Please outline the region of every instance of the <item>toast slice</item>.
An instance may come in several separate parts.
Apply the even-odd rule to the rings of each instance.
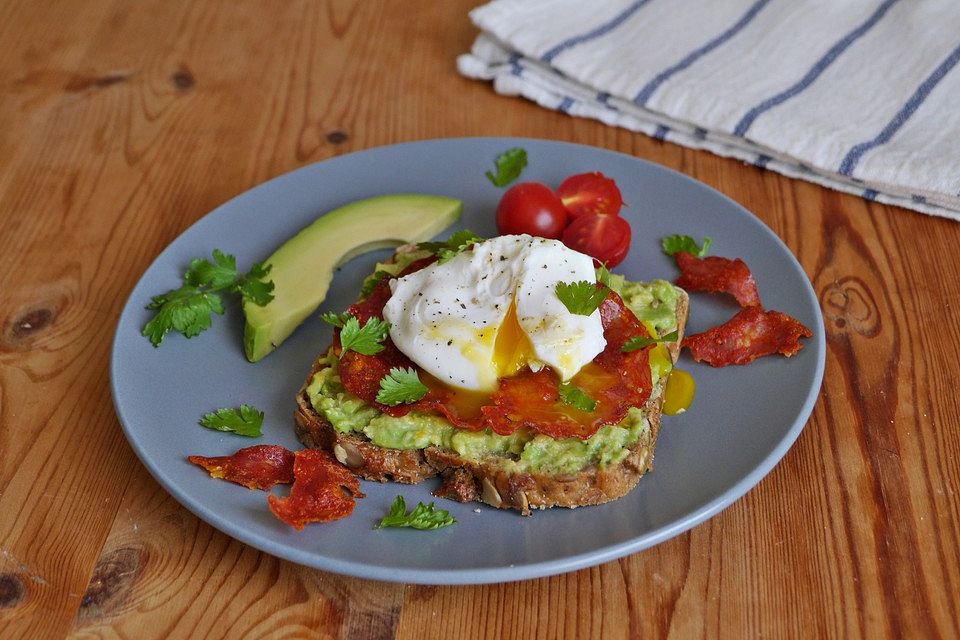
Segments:
[[[571,474],[517,471],[510,458],[493,454],[478,460],[467,459],[452,451],[433,446],[422,449],[394,449],[378,446],[361,433],[341,433],[313,408],[307,389],[314,375],[326,365],[322,356],[315,363],[306,382],[297,395],[296,434],[305,446],[327,450],[358,476],[367,480],[413,484],[438,475],[442,477],[442,486],[433,494],[463,502],[480,501],[497,508],[516,509],[528,516],[533,508],[539,509],[558,506],[571,508],[608,502],[626,495],[652,467],[655,447],[659,432],[666,376],[658,380],[646,405],[641,409],[647,425],[624,459],[605,468],[592,465]],[[674,364],[677,359],[689,308],[689,299],[685,292],[680,291],[676,310],[678,338],[675,342],[664,343]]]

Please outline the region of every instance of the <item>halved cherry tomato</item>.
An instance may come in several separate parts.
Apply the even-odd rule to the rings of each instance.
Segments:
[[[623,205],[622,194],[614,181],[599,172],[592,172],[570,176],[563,181],[557,190],[559,196],[563,204],[568,210],[573,219],[587,214],[598,215],[616,215]]]
[[[607,267],[612,267],[622,262],[628,251],[631,239],[631,227],[625,219],[615,215],[582,215],[574,219],[563,234],[562,241],[567,246],[590,256],[600,263],[605,263]]]
[[[569,220],[569,214],[558,196],[545,184],[534,182],[527,182],[515,185],[505,192],[497,208],[496,217],[497,228],[501,235],[526,234],[547,238],[560,239]]]

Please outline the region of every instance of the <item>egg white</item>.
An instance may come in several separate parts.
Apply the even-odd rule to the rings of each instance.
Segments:
[[[571,314],[555,294],[557,282],[596,281],[592,258],[568,248],[559,241],[518,235],[492,238],[442,264],[436,263],[402,278],[390,280],[392,295],[384,309],[384,318],[391,323],[390,336],[397,347],[415,363],[447,385],[472,391],[489,392],[496,388],[498,379],[524,364],[536,370],[549,365],[564,381],[572,377],[606,347],[599,311],[587,316]]]

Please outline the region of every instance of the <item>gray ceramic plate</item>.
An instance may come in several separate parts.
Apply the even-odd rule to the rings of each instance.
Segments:
[[[595,148],[542,140],[488,138],[431,140],[373,149],[308,166],[260,185],[219,207],[187,230],[160,254],[133,290],[120,318],[113,347],[111,378],[117,413],[132,447],[156,479],[184,506],[221,531],[268,553],[315,568],[372,579],[433,584],[485,583],[533,578],[596,565],[658,544],[713,516],[758,483],[786,453],[810,415],[821,383],[825,354],[824,330],[815,295],[805,274],[784,244],[753,215],[721,194],[681,174],[635,158]],[[459,523],[437,531],[372,528],[400,492],[409,504],[431,500],[432,480],[417,486],[364,484],[366,495],[349,518],[296,532],[272,516],[264,493],[210,478],[185,460],[189,454],[224,455],[254,443],[275,443],[299,449],[293,430],[294,397],[315,358],[330,343],[330,328],[313,317],[273,354],[254,366],[241,353],[242,312],[235,304],[204,334],[191,340],[173,334],[156,350],[139,333],[151,314],[143,308],[152,295],[176,287],[190,260],[218,248],[236,255],[242,268],[267,257],[284,240],[324,212],[356,199],[392,192],[438,193],[463,199],[465,208],[461,224],[484,236],[496,235],[493,213],[503,191],[492,186],[483,175],[499,153],[513,146],[525,147],[531,161],[522,178],[557,185],[569,174],[598,170],[616,179],[629,206],[623,213],[634,229],[631,254],[615,271],[634,279],[675,278],[676,268],[659,250],[659,237],[677,232],[714,238],[714,254],[743,257],[756,276],[765,306],[792,314],[815,332],[798,356],[764,358],[748,366],[716,370],[683,357],[680,366],[693,373],[699,388],[694,406],[682,416],[665,419],[656,453],[656,468],[627,496],[606,506],[540,511],[529,518],[483,506],[440,500]],[[203,429],[196,422],[205,411],[246,402],[265,410],[264,437],[257,441]],[[338,272],[322,310],[344,310],[356,297],[362,279],[389,250],[358,257]],[[689,331],[698,332],[733,315],[737,308],[716,296],[693,295]]]

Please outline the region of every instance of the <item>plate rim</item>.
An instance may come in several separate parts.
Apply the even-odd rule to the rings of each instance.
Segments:
[[[115,325],[110,358],[110,389],[115,412],[127,442],[155,480],[182,506],[202,520],[230,537],[270,555],[316,569],[367,579],[398,583],[433,585],[465,585],[498,583],[532,579],[560,574],[598,565],[647,549],[679,535],[716,515],[741,498],[764,479],[789,451],[810,419],[821,391],[826,359],[825,325],[817,296],[809,277],[789,247],[764,221],[732,198],[703,182],[669,167],[626,153],[596,146],[546,138],[483,136],[469,136],[415,140],[366,148],[307,164],[264,181],[230,198],[197,219],[166,244],[139,276],[131,288]],[[179,489],[156,465],[123,416],[120,406],[118,380],[120,326],[137,305],[132,296],[145,275],[171,251],[172,246],[203,222],[226,215],[234,202],[272,184],[295,179],[298,174],[312,171],[316,166],[375,151],[387,152],[437,144],[468,144],[477,142],[521,146],[525,143],[547,144],[610,154],[645,165],[649,169],[668,173],[689,187],[709,191],[746,215],[778,246],[796,271],[803,275],[804,295],[815,311],[816,325],[813,329],[817,355],[814,378],[798,414],[784,436],[763,460],[742,478],[717,496],[675,521],[627,540],[577,554],[516,566],[456,569],[436,569],[393,567],[344,560],[290,547],[272,547],[270,541],[217,514]]]

